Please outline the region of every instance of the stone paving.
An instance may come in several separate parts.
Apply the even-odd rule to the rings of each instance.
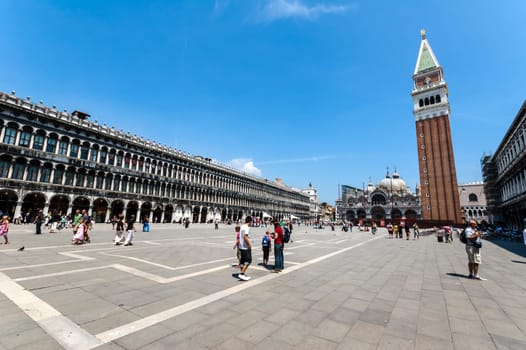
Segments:
[[[245,283],[235,278],[234,226],[221,225],[218,231],[211,225],[192,225],[187,229],[171,224],[153,225],[150,233],[137,232],[133,247],[113,246],[111,225],[97,224],[91,234],[92,244],[71,246],[72,230],[35,236],[33,225],[11,225],[10,245],[0,245],[0,349],[315,349],[526,349],[526,249],[521,243],[484,241],[480,273],[487,281],[466,279],[467,261],[463,245],[457,240],[452,244],[438,243],[434,236],[425,236],[418,240],[386,239],[383,228],[374,236],[367,232],[345,232],[298,227],[293,232],[294,242],[286,246],[285,270],[277,275],[257,264],[261,261],[260,242],[264,228],[251,229],[251,238],[254,243],[253,263],[247,272],[253,279]]]

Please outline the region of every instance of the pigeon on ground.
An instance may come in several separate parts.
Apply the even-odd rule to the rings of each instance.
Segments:
[[[26,246],[23,246],[19,248],[18,251],[24,251],[25,247]]]

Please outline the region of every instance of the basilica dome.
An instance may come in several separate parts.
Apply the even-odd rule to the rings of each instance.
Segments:
[[[389,173],[387,173],[386,178],[380,181],[379,187],[383,188],[385,191],[400,194],[406,194],[410,193],[410,191],[406,184],[404,180],[400,178],[399,174],[395,171],[393,174],[392,179]]]
[[[370,183],[369,181],[367,188],[365,190],[366,193],[369,194],[373,192],[373,190],[374,192],[376,188],[371,181]]]

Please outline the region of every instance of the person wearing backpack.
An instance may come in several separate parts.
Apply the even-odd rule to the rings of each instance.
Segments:
[[[270,231],[266,231],[262,238],[262,242],[263,260],[263,264],[267,269],[268,265],[269,255],[271,247],[271,242]]]
[[[274,227],[274,231],[273,235],[274,241],[274,249],[275,261],[274,268],[273,272],[277,273],[282,271],[284,267],[283,244],[283,230],[279,222],[275,222]]]
[[[464,232],[465,238],[466,238],[465,249],[468,256],[469,279],[486,280],[479,276],[479,267],[481,263],[481,255],[480,250],[482,245],[480,236],[480,232],[477,227],[477,222],[471,219],[469,227],[466,228]]]

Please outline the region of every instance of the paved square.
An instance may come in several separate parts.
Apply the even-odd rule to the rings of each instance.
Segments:
[[[221,225],[218,231],[211,225],[192,225],[187,229],[171,224],[154,224],[150,233],[137,232],[133,247],[113,246],[111,225],[97,224],[91,234],[93,244],[71,246],[72,230],[35,236],[33,225],[11,225],[10,245],[0,245],[0,349],[206,349],[245,349],[250,348],[311,349],[522,349],[526,348],[526,249],[518,242],[484,242],[481,273],[488,281],[476,281],[465,278],[467,261],[463,245],[456,240],[453,244],[438,243],[432,235],[416,241],[386,239],[383,229],[375,236],[367,232],[346,232],[296,227],[293,233],[294,242],[285,246],[285,270],[277,275],[258,265],[262,260],[260,242],[265,228],[252,228],[253,262],[248,271],[251,281],[243,282],[235,278],[234,226]]]

